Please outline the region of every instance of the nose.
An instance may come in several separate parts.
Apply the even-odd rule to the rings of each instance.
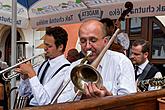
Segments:
[[[87,40],[86,45],[86,49],[91,49],[91,44],[89,40]]]
[[[46,45],[44,48],[44,51],[47,51],[48,49]]]

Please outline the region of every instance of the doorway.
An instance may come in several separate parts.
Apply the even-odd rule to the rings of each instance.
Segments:
[[[11,29],[7,30],[9,31],[9,35],[8,33],[5,44],[5,60],[10,67],[11,65]],[[21,39],[21,37],[19,32],[17,30],[17,39],[15,40],[20,41]]]

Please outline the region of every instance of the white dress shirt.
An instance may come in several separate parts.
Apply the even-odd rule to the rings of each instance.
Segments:
[[[39,79],[40,79],[42,73],[47,63],[45,63],[41,69],[40,73],[39,73],[38,77],[36,76],[33,77],[29,79],[23,80],[20,81],[19,92],[22,95],[28,95],[28,96],[32,95],[35,96],[31,99],[30,104],[31,105],[36,105],[34,106],[42,105],[46,105],[50,103],[55,94],[57,94],[57,93],[64,81],[65,76],[66,77],[64,73],[66,73],[65,72],[69,66],[65,67],[61,70],[52,78],[52,77],[57,70],[63,65],[66,64],[70,64],[68,60],[63,56],[65,55],[61,55],[51,60],[48,60],[50,64],[50,66],[47,71],[45,76],[44,77],[43,81],[43,85],[41,84]],[[36,68],[36,74],[38,70],[39,68],[40,67]]]
[[[146,60],[144,63],[138,66],[139,67],[137,72],[137,76],[138,75],[142,74],[143,71],[146,66],[149,62],[149,60]],[[154,78],[158,78],[162,77],[161,73],[159,72],[157,72],[154,77]]]
[[[149,62],[148,58],[144,63],[138,66],[138,68],[137,75],[143,74],[142,73],[143,71]],[[161,72],[157,72],[154,77],[155,78],[161,78],[162,76]],[[155,87],[157,86],[153,87],[149,86],[148,89],[149,90],[154,90],[162,88],[160,87]],[[137,78],[137,80],[138,80],[138,79]]]
[[[101,75],[103,79],[103,84],[107,89],[113,93],[113,95],[125,95],[131,93],[135,93],[136,91],[136,86],[134,73],[134,69],[132,63],[124,54],[116,52],[109,50],[107,50],[107,51],[103,57],[97,68],[97,69]],[[75,96],[74,87],[73,83],[71,81],[70,83],[60,96],[58,99],[58,103],[69,101],[72,101],[73,97]],[[79,64],[81,64],[80,63],[82,59],[72,63],[68,71],[67,72],[68,74],[71,73],[72,68]],[[68,76],[70,76],[69,74]],[[67,78],[66,80],[68,80]]]

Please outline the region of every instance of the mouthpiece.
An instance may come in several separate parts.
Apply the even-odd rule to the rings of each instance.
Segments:
[[[87,55],[85,56],[90,56],[88,55],[92,54],[92,51],[87,51]]]

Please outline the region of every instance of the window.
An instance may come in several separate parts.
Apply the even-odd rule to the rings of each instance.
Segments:
[[[142,24],[141,26],[142,22],[141,24],[141,18],[137,17],[135,18],[131,18],[130,27],[130,33],[131,37],[138,36],[140,36],[141,32]]]
[[[153,23],[152,38],[153,38],[152,41],[152,52],[151,50],[152,54],[152,58],[157,59],[165,59],[165,34],[161,29],[156,23]]]

